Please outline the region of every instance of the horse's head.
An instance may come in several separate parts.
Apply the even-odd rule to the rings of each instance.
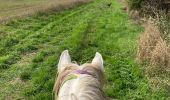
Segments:
[[[96,52],[95,56],[92,60],[91,63],[86,63],[82,65],[78,65],[78,64],[72,62],[68,50],[66,50],[61,53],[58,65],[58,75],[54,88],[55,95],[59,95],[61,97],[66,94],[69,95],[67,99],[73,94],[76,95],[76,98],[80,98],[78,100],[85,97],[83,96],[86,95],[85,98],[88,96],[91,97],[90,91],[97,95],[93,95],[94,100],[95,100],[100,97],[101,99],[98,100],[103,100],[102,97],[103,94],[102,89],[104,76],[103,71],[104,73],[103,59],[101,54],[97,52]],[[62,91],[68,90],[69,88],[71,92],[67,93]],[[76,88],[75,86],[76,83]],[[88,100],[90,99],[85,99]],[[60,94],[59,92],[60,90]]]
[[[65,50],[61,53],[58,65],[58,73],[60,73],[66,68],[72,66],[78,67],[80,65],[73,63],[72,64],[71,58],[69,54],[68,50]],[[104,72],[103,60],[102,55],[98,52],[96,52],[95,56],[92,61],[91,63],[85,64],[84,64],[81,66],[79,67],[84,67],[89,66],[93,67],[103,72]]]

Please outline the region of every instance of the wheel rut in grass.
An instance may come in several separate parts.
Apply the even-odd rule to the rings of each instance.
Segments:
[[[20,58],[20,55],[26,52],[30,52],[30,51],[39,49],[42,44],[42,43],[51,42],[50,38],[51,39],[52,39],[56,37],[60,37],[60,33],[61,34],[64,32],[71,30],[74,26],[74,20],[72,24],[72,26],[64,28],[66,27],[64,26],[68,26],[67,22],[68,22],[67,18],[72,19],[72,17],[75,21],[74,16],[78,16],[81,15],[82,11],[86,9],[83,6],[80,10],[80,8],[76,11],[75,9],[75,12],[69,11],[71,12],[63,16],[58,17],[61,19],[58,19],[53,22],[51,22],[47,25],[38,30],[39,31],[33,32],[34,31],[28,33],[30,34],[21,39],[19,38],[20,36],[21,34],[21,38],[23,36],[22,33],[24,33],[24,30],[20,31],[22,32],[17,34],[14,33],[13,35],[15,34],[15,38],[16,36],[19,41],[17,40],[15,41],[18,41],[16,44],[11,44],[13,45],[6,47],[8,48],[2,48],[1,52],[4,52],[0,54],[3,54],[4,56],[8,55],[6,56],[10,55],[10,58],[6,60],[13,59],[14,59],[14,56],[11,55],[13,55],[18,56],[16,57]],[[16,40],[13,40],[13,36],[10,36],[11,37],[7,38],[9,40],[9,44]],[[14,63],[17,62],[13,60],[11,63]],[[10,53],[6,52],[5,54],[5,51],[9,51],[10,49]],[[10,66],[11,65],[4,63],[8,66]],[[2,45],[4,44],[3,40],[1,43],[3,43]],[[69,24],[71,24],[70,22],[69,20]],[[65,23],[62,22],[64,21]]]
[[[77,14],[75,18],[74,15],[75,17],[75,13],[73,14],[68,15],[66,19],[64,19],[60,20],[61,22],[58,21],[59,24],[58,25],[54,27],[50,27],[50,29],[48,26],[49,33],[48,31],[45,31],[49,34],[44,36],[50,36],[50,35],[53,37],[48,37],[47,40],[48,41],[42,42],[39,43],[40,47],[38,51],[37,52],[39,53],[35,54],[38,56],[38,54],[43,54],[40,52],[46,52],[46,51],[50,53],[51,52],[56,54],[58,52],[57,56],[59,53],[58,48],[59,50],[62,48],[58,46],[63,42],[68,41],[66,40],[73,36],[71,29],[72,30],[73,28],[73,32],[75,28],[76,29],[78,25],[75,24],[76,21],[72,21],[75,20],[80,17],[82,17],[81,13],[80,11],[78,16]],[[38,61],[39,64],[41,64],[41,62],[39,63],[40,59],[41,59],[43,58],[35,58],[37,57],[33,58],[35,57],[31,58],[32,59],[33,63],[32,61],[33,64],[29,65],[32,67],[36,66],[36,68],[40,67],[35,65],[34,64],[33,62],[37,62]],[[42,39],[45,40],[45,37],[44,39],[43,35],[45,32],[43,33],[42,33],[40,37],[35,36],[35,38],[33,34],[33,36],[34,37],[30,38],[31,39],[33,38],[34,40],[38,39]],[[47,54],[47,56],[42,56],[44,57],[43,59],[47,59],[47,61],[50,56],[51,58],[51,54]],[[1,74],[5,74],[12,69],[14,68],[11,68],[7,70],[6,71],[1,73]],[[25,43],[30,40],[27,40],[25,39],[29,37],[27,37],[23,40],[26,41],[22,43]],[[8,94],[11,98],[13,96],[11,92]],[[61,23],[64,20],[66,22],[61,24]],[[40,73],[37,71],[39,70],[35,71],[35,73]],[[46,45],[48,49],[49,48],[50,49],[44,50],[46,49]],[[34,79],[34,78],[32,79],[36,81],[38,79]],[[18,44],[22,46],[24,44]],[[10,88],[10,86],[8,85],[6,86]],[[21,56],[21,60],[22,62],[22,58]],[[14,65],[18,65],[16,64],[18,63],[14,64]],[[19,88],[17,89],[21,91]],[[13,67],[13,65],[10,66]],[[16,99],[18,97],[17,95]],[[69,16],[69,21],[68,19]],[[69,27],[64,27],[67,26]],[[68,36],[67,38],[65,37]],[[25,53],[23,56],[24,57]],[[37,59],[39,60],[35,60],[36,59]],[[17,44],[16,46],[18,46]],[[18,73],[17,71],[16,73]],[[35,84],[34,82],[33,84]],[[30,88],[29,86],[28,88]],[[61,26],[58,26],[59,25]],[[59,30],[56,30],[57,29]],[[42,69],[43,71],[43,68]],[[41,70],[40,71],[41,73]]]

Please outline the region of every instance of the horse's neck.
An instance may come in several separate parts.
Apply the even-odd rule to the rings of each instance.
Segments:
[[[76,99],[81,100],[93,100],[92,98],[94,98],[94,100],[100,100],[104,100],[102,96],[101,85],[98,80],[91,76],[87,75],[81,75],[81,76],[75,79],[69,80],[63,84],[63,85],[60,89],[59,95],[58,96],[59,100],[78,100]]]

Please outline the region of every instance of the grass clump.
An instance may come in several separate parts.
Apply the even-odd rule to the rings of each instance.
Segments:
[[[18,51],[22,53],[27,53],[32,52],[39,49],[36,47],[38,46],[29,44],[27,45],[28,44],[24,45],[20,47],[17,48],[17,52]]]
[[[32,79],[31,78],[31,72],[27,71],[23,72],[20,74],[20,79],[24,81]]]
[[[14,61],[18,59],[18,57],[17,56],[13,57],[12,55],[7,55],[5,56],[1,56],[0,59],[0,69],[5,69],[9,68],[10,65],[14,63],[16,62]]]
[[[9,47],[14,45],[18,43],[19,42],[18,39],[14,38],[9,38],[9,39],[5,41],[4,45],[5,47]]]
[[[43,52],[39,52],[41,53],[38,53],[36,57],[32,60],[34,63],[42,62],[44,58],[47,54],[48,53]]]

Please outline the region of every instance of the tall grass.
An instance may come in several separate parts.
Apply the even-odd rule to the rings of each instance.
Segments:
[[[160,88],[158,89],[163,88],[168,91],[170,90],[166,89],[170,87],[170,62],[170,48],[169,50],[170,44],[170,23],[169,25],[170,19],[169,14],[167,10],[168,10],[168,6],[164,6],[167,5],[164,1],[158,0],[142,0],[142,2],[137,2],[138,0],[134,2],[133,0],[128,0],[130,3],[136,5],[133,7],[133,5],[129,5],[132,9],[130,10],[136,10],[136,9],[135,6],[139,7],[138,8],[137,10],[138,10],[140,17],[144,17],[148,20],[146,21],[145,22],[145,31],[140,37],[138,45],[138,51],[137,55],[140,62],[141,62],[144,69],[144,71],[146,75],[149,79],[153,87]],[[133,13],[132,17],[134,15]]]
[[[139,41],[138,51],[138,55],[139,61],[146,67],[143,67],[146,75],[150,79],[151,83],[152,86],[153,84],[153,87],[162,88],[167,89],[165,90],[170,91],[166,88],[169,88],[170,86],[170,77],[169,79],[170,71],[170,49],[168,44],[161,36],[161,34],[156,25],[150,22],[148,22],[146,26],[144,34],[141,35]],[[160,79],[157,79],[158,78]]]
[[[147,60],[151,61],[151,64],[162,67],[170,67],[169,65],[170,61],[170,57],[169,59],[170,54],[168,49],[168,45],[165,40],[161,37],[161,34],[157,27],[152,23],[148,22],[146,26],[144,34],[142,34],[139,41],[138,58],[143,61],[147,61]],[[161,67],[160,69],[162,69]]]

